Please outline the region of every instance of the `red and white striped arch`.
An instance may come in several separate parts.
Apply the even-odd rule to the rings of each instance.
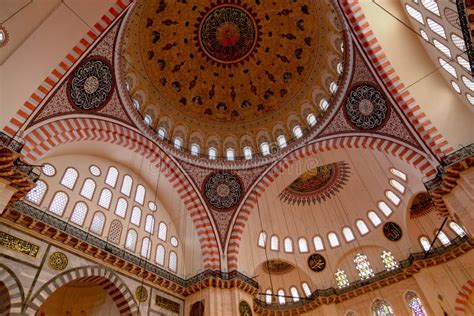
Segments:
[[[72,49],[56,67],[43,81],[40,85],[10,120],[8,124],[3,127],[3,131],[10,136],[14,136],[21,128],[35,110],[45,99],[66,74],[95,42],[111,25],[130,4],[134,0],[117,0],[115,4],[109,9],[93,27]]]
[[[433,176],[436,172],[433,162],[429,161],[427,158],[404,144],[375,136],[337,136],[333,138],[317,141],[300,148],[294,151],[278,162],[266,172],[254,186],[251,192],[240,208],[236,217],[227,246],[227,250],[228,270],[238,269],[238,256],[240,243],[246,223],[257,203],[257,199],[262,195],[272,182],[294,163],[303,158],[316,155],[319,153],[340,149],[369,149],[375,151],[383,152],[405,161],[412,165],[427,176]]]
[[[161,171],[176,190],[187,209],[194,223],[200,243],[205,268],[220,269],[220,260],[218,244],[209,218],[205,208],[197,192],[176,163],[153,142],[139,133],[125,126],[97,118],[79,118],[75,117],[54,121],[35,128],[26,135],[24,135],[25,145],[22,153],[28,162],[36,161],[52,148],[68,143],[83,141],[100,141],[118,145],[143,156],[160,169],[161,165]]]
[[[474,292],[474,279],[471,279],[464,284],[459,292],[458,292],[455,303],[455,307],[456,315],[465,315],[466,311],[466,305],[468,304],[470,295]]]
[[[367,56],[376,69],[380,77],[398,104],[422,138],[438,156],[443,156],[453,151],[453,149],[448,143],[437,129],[433,125],[410,94],[408,90],[401,81],[382,49],[362,10],[359,0],[343,0],[342,5],[345,15],[346,15],[353,30],[365,51]]]

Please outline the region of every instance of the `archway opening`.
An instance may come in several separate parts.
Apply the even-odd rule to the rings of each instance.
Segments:
[[[7,288],[4,283],[0,281],[0,315],[7,315],[10,313],[11,301],[9,293]]]
[[[52,315],[119,315],[124,314],[123,306],[120,306],[121,297],[117,297],[118,292],[113,284],[105,278],[101,277],[92,277],[95,279],[85,278],[79,279],[68,283],[55,290],[46,300],[39,309],[37,315],[41,316]]]

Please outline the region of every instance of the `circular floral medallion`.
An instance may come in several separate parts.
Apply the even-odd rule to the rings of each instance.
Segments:
[[[393,222],[387,222],[383,227],[383,231],[386,238],[392,241],[397,241],[401,239],[402,237],[402,231],[401,227],[397,224]]]
[[[239,305],[239,312],[240,316],[252,316],[252,310],[249,304],[245,301],[241,301]]]
[[[146,302],[148,297],[148,293],[145,287],[141,286],[138,286],[135,291],[135,296],[137,300],[141,303]]]
[[[92,59],[82,63],[75,71],[69,83],[69,92],[70,98],[73,104],[82,110],[95,110],[103,106],[110,97],[113,83],[112,73],[110,67],[106,61],[101,59]]]
[[[49,265],[53,270],[60,271],[64,270],[67,266],[68,264],[68,260],[67,256],[64,253],[60,252],[55,252],[50,255],[48,262]]]
[[[383,124],[388,116],[388,110],[385,97],[383,95],[379,90],[371,86],[363,85],[352,90],[349,95],[346,106],[346,112],[352,124],[353,124],[358,128],[365,130],[375,129]]]
[[[308,265],[311,270],[315,272],[320,272],[324,270],[326,266],[326,261],[324,257],[322,255],[318,254],[313,254],[309,256],[308,261]]]
[[[243,60],[253,52],[257,44],[259,37],[257,22],[249,11],[242,7],[232,4],[222,4],[214,7],[201,14],[205,17],[199,17],[197,26],[198,28],[198,45],[205,54],[214,61],[224,64],[236,63]]]
[[[236,205],[240,200],[242,196],[242,186],[239,178],[235,175],[229,173],[223,172],[217,172],[209,176],[205,182],[204,189],[205,195],[209,203],[214,207],[218,209],[227,209],[232,207]]]

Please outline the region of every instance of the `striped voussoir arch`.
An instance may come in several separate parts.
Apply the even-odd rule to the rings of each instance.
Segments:
[[[443,156],[453,151],[453,149],[444,138],[439,131],[435,128],[405,87],[386,56],[376,38],[362,10],[359,0],[343,0],[342,4],[345,14],[348,18],[350,24],[367,55],[379,74],[385,85],[422,138],[438,156]]]
[[[117,0],[115,4],[109,9],[93,27],[93,29],[88,31],[86,35],[79,41],[58,65],[44,80],[41,84],[25,103],[24,103],[3,129],[4,132],[10,136],[14,136],[15,134],[28,119],[30,116],[66,74],[81,57],[115,20],[130,4],[134,0]]]
[[[427,176],[431,176],[436,173],[436,169],[427,158],[408,147],[402,144],[375,136],[342,136],[330,139],[317,141],[295,150],[277,163],[270,169],[267,172],[255,186],[241,207],[233,226],[227,249],[227,257],[229,270],[237,269],[238,265],[238,257],[240,242],[246,223],[251,213],[252,209],[256,206],[257,200],[277,177],[294,163],[303,158],[323,152],[340,149],[368,149],[386,153],[399,158],[409,163],[418,169]]]
[[[24,137],[25,145],[22,153],[27,161],[32,162],[36,161],[48,151],[57,146],[68,143],[82,141],[100,141],[115,144],[142,155],[158,168],[176,190],[187,209],[195,226],[201,246],[204,268],[220,269],[220,258],[217,241],[212,226],[205,208],[199,196],[188,179],[174,161],[160,149],[154,142],[137,132],[119,124],[97,118],[68,118],[48,123],[35,128]]]
[[[468,304],[470,295],[474,292],[474,279],[472,279],[468,281],[462,286],[462,288],[458,293],[456,297],[455,303],[455,307],[456,315],[465,315],[466,311],[466,305]]]
[[[71,269],[60,274],[46,283],[39,289],[28,303],[26,309],[26,314],[34,316],[41,306],[47,299],[52,294],[61,287],[71,282],[88,282],[102,287],[113,300],[120,311],[120,315],[139,315],[138,306],[131,292],[124,282],[112,271],[100,266],[89,266]]]
[[[0,264],[0,315],[22,315],[21,312],[22,304],[24,300],[24,294],[23,289],[21,283],[16,276],[13,271],[4,265]]]

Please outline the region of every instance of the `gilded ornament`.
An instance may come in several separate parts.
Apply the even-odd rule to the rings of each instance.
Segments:
[[[0,246],[25,254],[32,257],[36,258],[40,247],[31,243],[4,232],[0,232]]]
[[[55,252],[50,255],[48,262],[49,265],[53,270],[60,271],[64,270],[67,266],[68,264],[68,260],[67,256],[64,253],[60,252]]]
[[[384,224],[383,229],[384,234],[386,238],[392,241],[399,241],[402,237],[402,231],[401,227],[397,224],[393,222],[388,222]]]
[[[324,270],[326,266],[326,261],[324,257],[322,255],[318,254],[313,254],[309,256],[308,261],[308,265],[311,270],[315,272],[320,272]]]
[[[148,292],[146,288],[142,286],[138,286],[135,291],[135,296],[139,303],[142,303],[147,301],[148,297]]]

